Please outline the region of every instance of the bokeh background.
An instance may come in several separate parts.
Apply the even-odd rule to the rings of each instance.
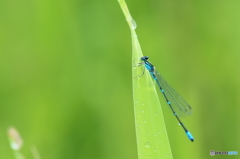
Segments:
[[[0,0],[0,7],[0,159],[14,159],[13,152],[10,148],[6,132],[9,126],[15,126],[21,134],[25,144],[21,150],[27,159],[33,158],[30,150],[31,146],[36,146],[43,159],[137,159],[137,152],[134,125],[131,70],[131,41],[129,29],[117,0],[104,0],[100,1],[84,0],[21,0]],[[240,1],[234,0],[225,1],[223,0],[203,1],[192,0],[174,1],[162,0],[146,0],[134,1],[127,1],[131,13],[138,25],[137,32],[144,55],[150,56],[150,61],[154,64],[169,83],[180,92],[192,106],[194,115],[182,120],[195,137],[195,143],[190,143],[166,104],[162,101],[167,128],[174,158],[185,159],[227,158],[231,156],[209,156],[210,150],[221,151],[240,151],[240,125],[239,121],[240,89]],[[230,158],[237,159],[239,155]]]

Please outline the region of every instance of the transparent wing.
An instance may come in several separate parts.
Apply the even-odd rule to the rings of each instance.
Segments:
[[[155,71],[155,73],[159,82],[160,85],[164,91],[165,94],[169,102],[170,102],[173,109],[177,114],[180,117],[185,117],[192,114],[192,109],[191,107],[184,99],[173,87],[169,85],[165,79],[161,76],[161,74]]]

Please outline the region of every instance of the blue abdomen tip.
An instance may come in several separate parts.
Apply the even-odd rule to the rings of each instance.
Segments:
[[[192,135],[188,130],[186,133],[189,139],[193,142],[194,141],[194,137]]]

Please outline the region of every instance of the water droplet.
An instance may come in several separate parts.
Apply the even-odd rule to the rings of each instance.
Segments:
[[[145,120],[142,122],[147,123],[147,121]]]
[[[145,148],[146,146],[147,148],[151,147],[150,143],[148,142],[146,142],[145,144]]]
[[[148,153],[148,158],[152,158],[151,155],[151,153]]]
[[[131,29],[136,29],[137,27],[137,25],[133,18],[131,16],[131,22],[132,24]]]
[[[155,147],[154,149],[155,153],[157,150]]]
[[[142,109],[142,113],[145,113],[144,109],[143,111]]]
[[[170,157],[170,155],[168,154],[165,155],[168,157]]]

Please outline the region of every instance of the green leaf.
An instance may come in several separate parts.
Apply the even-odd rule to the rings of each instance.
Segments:
[[[172,159],[172,155],[167,133],[159,99],[154,83],[150,75],[146,70],[143,76],[142,74],[144,70],[144,66],[137,66],[140,61],[140,58],[143,56],[139,42],[135,31],[136,25],[135,21],[132,18],[130,14],[126,4],[124,0],[119,0],[119,3],[122,9],[128,23],[131,31],[132,43],[133,50],[132,51],[132,71],[134,108],[135,118],[135,124],[137,141],[138,157],[140,159]]]

